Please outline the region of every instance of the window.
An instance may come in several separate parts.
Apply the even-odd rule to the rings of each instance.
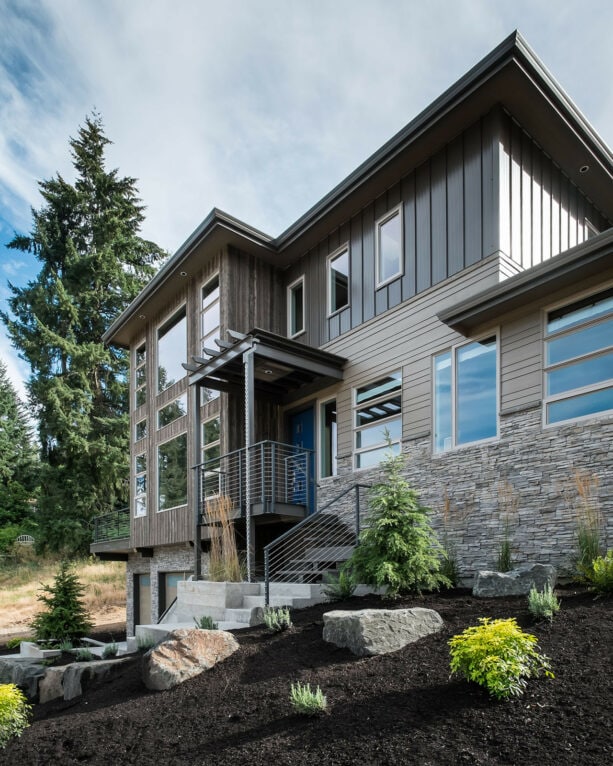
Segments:
[[[349,251],[347,245],[328,258],[328,312],[330,315],[349,305]]]
[[[376,227],[376,247],[377,287],[381,286],[399,276],[403,273],[403,233],[401,208],[398,207],[378,221]]]
[[[179,397],[158,410],[158,420],[157,427],[159,429],[173,422],[177,419],[187,414],[187,394],[185,393]]]
[[[588,416],[603,412],[613,411],[613,288],[547,313],[545,336],[545,422],[549,424]]]
[[[185,308],[183,308],[168,321],[158,329],[158,393],[165,390],[184,377],[186,373],[181,364],[187,360],[187,326]]]
[[[205,350],[206,347],[215,349],[215,339],[219,337],[220,331],[220,304],[219,277],[216,276],[202,287],[201,314],[201,351],[204,356],[208,356]]]
[[[337,475],[337,421],[336,400],[331,400],[320,404],[320,474],[322,478]]]
[[[498,433],[498,383],[497,338],[493,336],[486,339],[461,345],[434,357],[434,448],[437,453],[454,447],[496,437]]]
[[[401,399],[402,377],[400,372],[395,372],[387,376],[355,389],[354,418],[355,458],[355,468],[363,468],[376,465],[391,451],[395,455],[399,454],[402,429],[402,406]]]
[[[158,511],[164,511],[187,504],[187,437],[185,433],[158,446]]]
[[[135,441],[139,441],[147,437],[147,423],[146,418],[136,423],[135,428]]]
[[[201,460],[202,464],[207,463],[203,472],[203,493],[205,497],[216,494],[220,494],[222,490],[220,483],[221,477],[219,461],[220,455],[220,417],[214,417],[202,423],[202,437]]]
[[[305,314],[304,291],[304,276],[302,276],[288,287],[288,333],[289,337],[294,337],[304,332],[305,328]]]
[[[135,456],[134,475],[134,516],[139,517],[146,516],[147,512],[147,467],[146,454],[144,453]]]
[[[144,343],[136,349],[134,360],[134,379],[135,407],[137,408],[145,404],[147,396],[146,348]]]

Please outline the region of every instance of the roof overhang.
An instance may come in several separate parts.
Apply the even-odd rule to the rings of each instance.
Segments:
[[[219,350],[210,349],[212,356],[208,358],[193,357],[191,362],[184,365],[189,374],[188,383],[217,390],[241,393],[244,388],[244,356],[248,352],[253,350],[255,394],[284,402],[288,396],[306,387],[309,391],[322,388],[343,379],[343,368],[347,360],[337,355],[311,347],[293,340],[256,328],[246,335],[229,331],[228,335],[233,342],[219,342]]]
[[[555,291],[578,283],[590,277],[602,275],[606,268],[613,269],[613,229],[610,229],[584,243],[526,271],[509,278],[503,282],[449,308],[438,314],[439,319],[453,329],[466,335],[479,326],[495,322],[502,315],[521,308],[531,302],[545,299]]]

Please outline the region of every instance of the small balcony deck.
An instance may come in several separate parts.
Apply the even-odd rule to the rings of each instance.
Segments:
[[[92,541],[89,551],[102,559],[115,560],[127,560],[127,553],[130,548],[130,511],[128,507],[93,518]]]

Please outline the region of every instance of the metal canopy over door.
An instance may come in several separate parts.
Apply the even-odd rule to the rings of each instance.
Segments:
[[[307,506],[309,513],[313,512],[315,508],[314,475],[314,460],[309,460],[309,456],[315,448],[315,425],[314,408],[310,407],[297,413],[291,415],[289,420],[290,430],[290,442],[292,446],[311,451],[311,453],[297,453],[295,457],[290,458],[291,462],[288,472],[288,476],[291,483],[290,494],[293,503]]]

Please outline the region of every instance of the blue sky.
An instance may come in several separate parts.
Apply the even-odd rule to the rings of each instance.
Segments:
[[[427,0],[227,0],[222,4],[214,0],[0,0],[0,308],[7,310],[7,280],[22,286],[38,272],[37,263],[4,247],[15,232],[29,232],[32,208],[41,207],[37,181],[59,173],[72,180],[68,141],[93,108],[101,113],[110,140],[109,165],[136,179],[147,213],[143,234],[172,252],[191,233],[214,205],[275,236],[283,230],[517,27],[609,146],[613,144],[613,48],[610,41],[613,5],[601,0]],[[21,395],[28,372],[0,326],[0,355]]]

